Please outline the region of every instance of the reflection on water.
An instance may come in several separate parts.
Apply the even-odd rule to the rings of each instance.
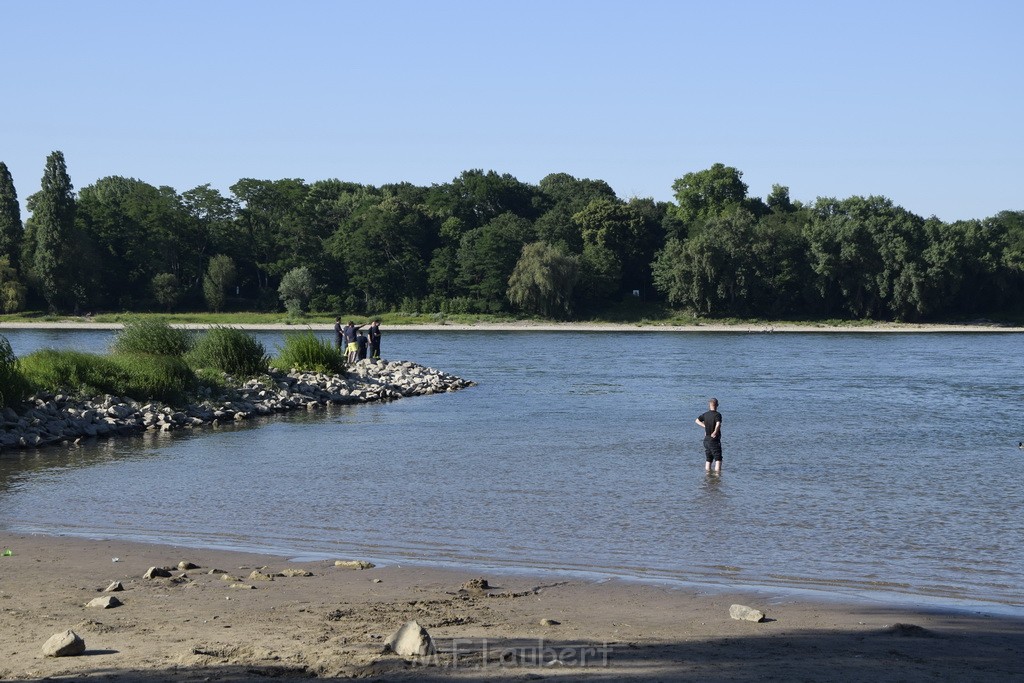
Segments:
[[[478,381],[479,386],[459,393],[273,418],[262,423],[99,442],[74,449],[4,454],[0,459],[0,528],[284,552],[297,555],[575,570],[686,581],[896,592],[1024,605],[1024,525],[1015,510],[1024,473],[1019,449],[1024,390],[1016,336],[1008,335],[777,335],[520,333],[394,332],[385,337],[388,356],[415,360]],[[701,431],[693,422],[711,394],[723,401],[725,462],[721,476],[705,475]],[[47,338],[103,350],[109,333]],[[41,342],[28,334],[10,337],[19,354]],[[260,335],[272,349],[280,334]]]

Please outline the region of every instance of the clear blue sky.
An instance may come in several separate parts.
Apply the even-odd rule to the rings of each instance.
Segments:
[[[576,0],[341,2],[184,1],[158,2],[0,0],[0,159],[9,165],[21,200],[37,190],[47,153],[63,150],[76,189],[107,175],[130,176],[182,191],[207,182],[225,191],[239,178],[337,178],[364,183],[443,183],[469,168],[494,169],[534,183],[552,171],[607,180],[621,197],[646,196],[669,201],[673,179],[719,162],[741,169],[753,195],[765,196],[774,182],[790,186],[793,199],[882,193],[912,211],[951,220],[1024,209],[1024,4],[1015,0],[846,2],[739,1],[611,2]]]

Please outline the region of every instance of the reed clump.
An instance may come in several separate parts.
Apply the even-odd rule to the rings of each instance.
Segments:
[[[292,369],[308,372],[328,373],[337,374],[343,372],[345,367],[345,357],[342,351],[327,341],[316,336],[311,332],[289,334],[285,337],[283,345],[278,348],[278,355],[271,361],[271,365],[277,369],[286,372]]]
[[[204,368],[218,370],[237,377],[249,377],[261,374],[267,371],[270,360],[263,345],[251,335],[241,330],[228,327],[212,327],[197,338],[193,347],[186,355],[186,359],[191,367],[198,369]]]
[[[7,338],[0,335],[0,408],[11,407],[19,404],[31,393],[31,386],[24,376],[19,367],[18,361]]]
[[[117,335],[112,347],[113,353],[128,354],[147,354],[165,356],[183,357],[193,348],[195,341],[195,334],[188,330],[172,327],[162,320],[141,318],[128,321]]]

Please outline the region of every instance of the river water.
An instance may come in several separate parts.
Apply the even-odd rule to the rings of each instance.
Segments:
[[[414,360],[476,381],[479,385],[457,393],[278,417],[242,426],[128,438],[0,455],[0,528],[9,531],[162,542],[188,546],[270,551],[303,558],[337,557],[486,568],[551,570],[696,584],[823,590],[848,596],[881,595],[942,604],[985,604],[1024,611],[1024,519],[1019,512],[1024,486],[1024,367],[1019,336],[1008,334],[842,334],[441,332],[404,331],[385,334],[384,357]],[[104,351],[112,333],[4,330],[19,356],[43,345]],[[693,423],[713,394],[722,402],[724,461],[721,477],[703,473],[702,430]],[[272,351],[281,333],[256,333]]]

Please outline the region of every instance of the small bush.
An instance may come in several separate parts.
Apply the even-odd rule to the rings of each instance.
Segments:
[[[226,327],[212,327],[198,337],[193,348],[186,357],[192,368],[212,368],[235,376],[250,377],[266,372],[269,360],[264,346],[248,333],[237,329]]]
[[[304,371],[340,374],[344,370],[345,358],[343,352],[328,341],[317,337],[311,332],[287,335],[277,357],[271,361],[271,365],[279,370],[287,371],[293,368]]]
[[[0,334],[0,408],[12,407],[22,402],[31,393],[31,386],[22,373],[19,368],[18,360],[15,355],[8,340]]]
[[[112,348],[115,353],[128,354],[147,354],[182,357],[192,348],[196,336],[190,331],[172,327],[165,322],[152,319],[139,319],[126,322],[116,338]]]
[[[19,367],[29,383],[37,389],[83,395],[102,393],[130,397],[137,400],[156,400],[172,403],[181,402],[196,383],[195,375],[181,358],[143,354],[124,354],[105,356],[71,350],[41,349],[19,360]]]

